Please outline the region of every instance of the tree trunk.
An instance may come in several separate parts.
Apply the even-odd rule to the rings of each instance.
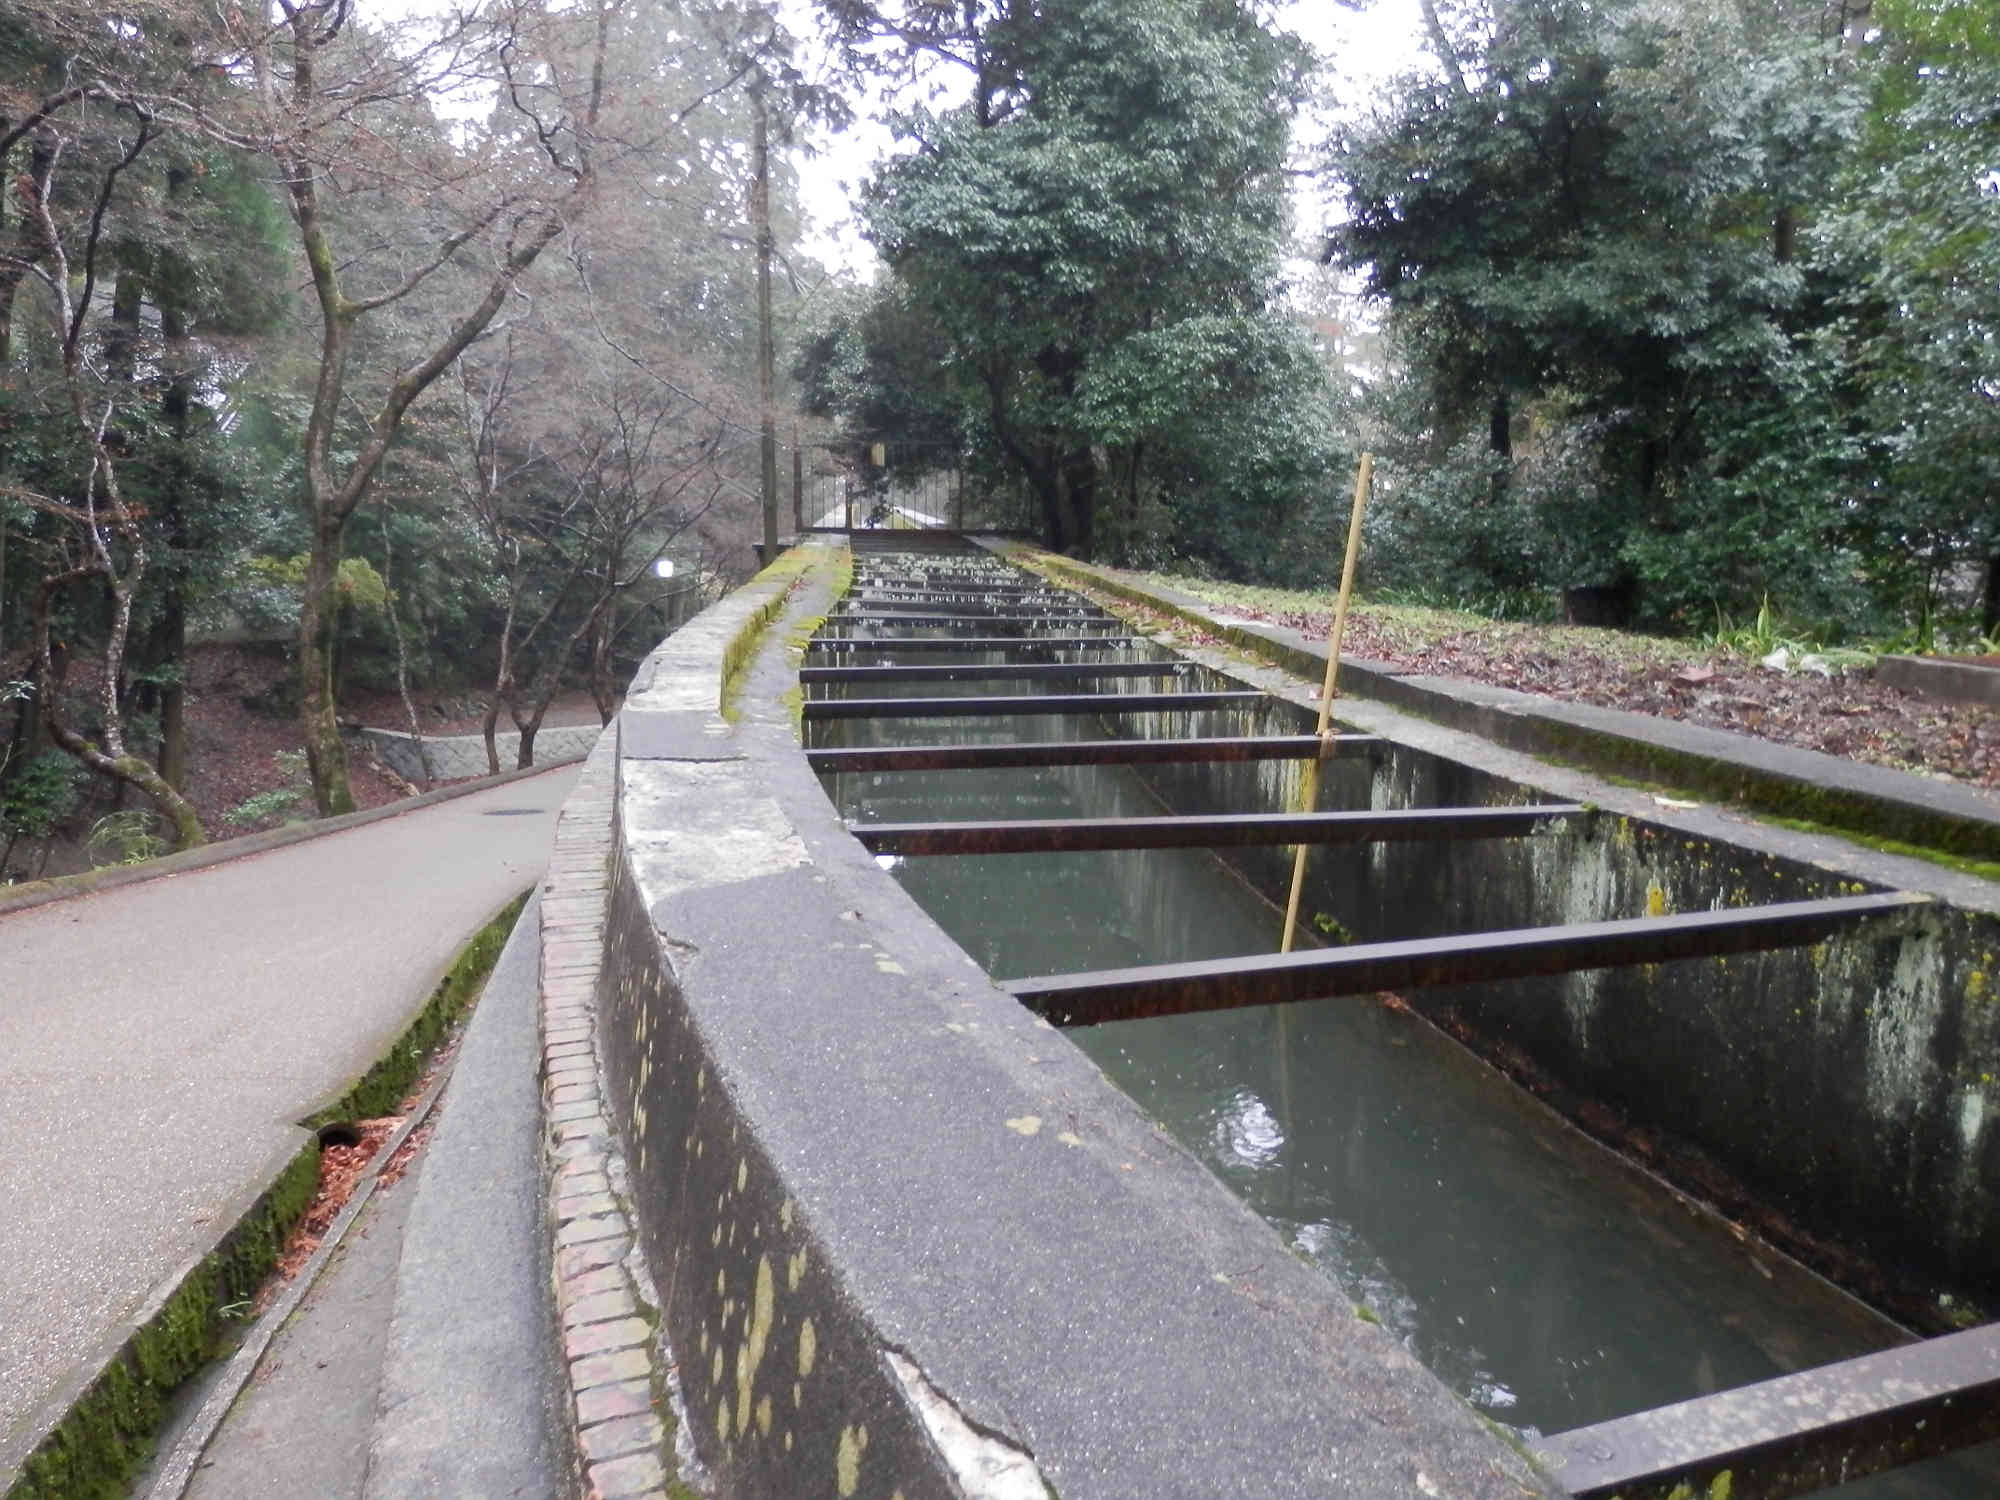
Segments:
[[[757,278],[760,480],[763,526],[763,564],[767,566],[776,559],[778,532],[778,494],[774,413],[774,357],[771,284],[772,234],[770,223],[767,109],[761,72],[752,78],[751,97],[753,116],[753,160],[752,217],[757,239]]]
[[[1095,504],[1098,481],[1098,470],[1095,455],[1085,444],[1072,450],[1064,458],[1061,471],[1061,489],[1074,555],[1087,560],[1093,555]]]
[[[2000,550],[1996,550],[1987,560],[1982,621],[1982,635],[1989,640],[2000,639]]]
[[[590,691],[602,725],[608,727],[616,711],[617,697],[611,671],[611,654],[616,631],[614,627],[616,613],[614,609],[600,619],[593,629],[589,678]]]
[[[335,638],[339,609],[335,583],[344,529],[340,520],[328,514],[325,507],[315,506],[313,545],[309,554],[301,607],[300,664],[302,691],[302,727],[315,806],[322,817],[352,812],[355,806],[349,782],[344,743],[338,726],[335,684]]]
[[[1512,447],[1511,442],[1511,403],[1507,392],[1503,389],[1495,394],[1489,418],[1489,446],[1493,459],[1493,468],[1489,498],[1490,503],[1497,507],[1506,502],[1511,484]]]
[[[384,556],[383,579],[386,605],[396,649],[398,690],[405,712],[409,731],[421,769],[424,789],[431,790],[435,780],[425,746],[421,722],[410,691],[407,648],[392,580],[393,566],[393,547],[391,531],[392,512],[385,503],[382,520]]]
[[[129,629],[130,591],[114,586],[114,616],[100,691],[105,737],[103,748],[75,732],[60,716],[56,686],[56,652],[51,636],[51,609],[55,592],[89,573],[81,572],[44,579],[36,600],[37,693],[44,728],[57,745],[90,768],[115,779],[120,791],[129,785],[149,797],[175,830],[176,848],[185,849],[206,844],[206,834],[190,803],[148,763],[125,748],[118,709],[116,683],[121,671],[124,642]]]
[[[493,696],[487,707],[482,726],[483,738],[488,760],[489,774],[498,775],[500,770],[496,739],[497,722],[502,700],[502,689],[497,683]],[[511,692],[511,683],[505,691]]]
[[[119,271],[115,284],[110,319],[104,335],[102,349],[107,376],[115,384],[129,386],[134,379],[137,344],[139,340],[143,279],[136,271],[126,268]]]

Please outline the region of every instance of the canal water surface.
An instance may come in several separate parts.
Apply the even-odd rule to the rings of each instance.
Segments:
[[[1750,1243],[1560,1121],[1543,1106],[1387,997],[1302,1003],[1079,1028],[1067,1033],[1111,1079],[1309,1258],[1479,1411],[1525,1436],[1560,1431],[1877,1349],[1898,1340],[1895,1328],[1797,1266]],[[1281,914],[1205,850],[877,858],[995,979],[1275,951]],[[1132,816],[1164,811],[1134,772],[1113,766],[1052,769],[828,774],[827,792],[850,822]],[[1104,738],[1105,720],[1045,716],[832,719],[810,725],[813,747]],[[1968,1500],[2000,1491],[1962,1460],[1935,1462],[1825,1492],[1852,1500]],[[998,655],[898,653],[887,643],[816,660],[850,664],[998,662]],[[929,681],[900,688],[908,696],[1088,691],[1026,683]],[[897,691],[872,684],[833,695],[883,698]],[[1210,717],[1190,733],[1242,733]],[[1089,660],[1164,656],[1144,647]]]

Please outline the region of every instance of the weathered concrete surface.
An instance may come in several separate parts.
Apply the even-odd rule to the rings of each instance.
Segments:
[[[420,744],[406,732],[370,727],[355,731],[393,771],[407,780],[422,784],[427,768],[432,779],[445,780],[488,774],[489,762],[483,735],[426,736]],[[537,732],[534,752],[539,763],[553,763],[586,756],[603,731],[596,723],[585,725],[546,725]],[[503,771],[514,766],[521,736],[518,732],[495,733],[495,750]]]
[[[540,907],[532,900],[516,924],[466,1030],[416,1182],[397,1264],[393,1314],[385,1337],[364,1494],[367,1500],[526,1500],[560,1493],[562,1415],[554,1361],[539,1354],[556,1343],[541,1178],[538,1014]]]
[[[255,1193],[304,1138],[295,1124],[380,1057],[466,936],[541,872],[554,817],[575,773],[559,770],[253,858],[0,918],[0,1143],[0,1265],[0,1488],[60,1413],[64,1391],[101,1358],[157,1285],[216,1241],[234,1204]]]
[[[2000,707],[2000,667],[1990,662],[1977,663],[1927,657],[1889,655],[1881,658],[1875,672],[1879,680],[1932,699]]]
[[[1602,809],[1598,817],[1516,841],[1371,845],[1364,857],[1314,856],[1303,906],[1372,941],[1615,919],[1890,889],[1922,891],[1938,904],[1908,931],[1778,953],[1581,973],[1564,978],[1414,992],[1406,998],[1429,1017],[1534,1063],[1572,1113],[1609,1106],[1626,1120],[1702,1151],[1801,1230],[1872,1256],[1886,1278],[1876,1294],[1930,1300],[1942,1291],[2000,1304],[2000,968],[2000,884],[1946,867],[1756,823],[1725,806],[1694,806],[1528,757],[1535,735],[1501,733],[1485,711],[1497,702],[1516,724],[1640,719],[1437,678],[1424,680],[1423,721],[1373,697],[1383,683],[1343,661],[1341,719],[1387,739],[1373,754],[1325,767],[1320,808],[1392,808],[1575,800]],[[1988,797],[1969,788],[1648,718],[1642,730],[1660,743],[1699,740],[1704,754],[1732,756],[1742,775],[1831,776],[1961,820],[1984,818]],[[1284,810],[1295,803],[1298,768],[1268,764],[1147,768],[1142,774],[1180,812]],[[1306,730],[1326,647],[1292,636],[1301,655],[1319,654],[1311,681],[1199,648],[1186,653],[1240,680],[1290,695],[1232,732],[1296,733]],[[1280,901],[1290,879],[1290,850],[1232,850],[1227,859]],[[1176,732],[1162,719],[1136,716],[1133,734]],[[1177,594],[1167,602],[1196,614],[1200,603]],[[1444,696],[1463,706],[1454,714],[1434,711]],[[1499,736],[1441,728],[1461,721]],[[1232,733],[1219,718],[1201,732]]]
[[[1342,655],[1341,692],[1405,710],[1504,747],[1603,771],[1691,788],[1710,796],[1821,823],[1985,859],[2000,859],[2000,794],[1936,778],[1916,776],[1723,731],[1443,677],[1409,673],[1391,666]],[[1326,645],[1288,627],[1236,617],[1204,600],[1116,570],[1053,560],[1062,575],[1182,614],[1222,638],[1317,683],[1325,673]]]
[[[729,1494],[1009,1495],[1118,1496],[1448,1495],[1509,1497],[1552,1492],[1522,1459],[1151,1123],[1074,1048],[1001,994],[846,834],[807,769],[779,700],[792,678],[774,651],[754,675],[736,732],[713,717],[713,660],[683,631],[643,668],[626,710],[632,744],[655,753],[624,759],[599,1042],[634,1172],[634,1196],[701,1453]],[[1008,1471],[1018,1490],[970,1474]]]

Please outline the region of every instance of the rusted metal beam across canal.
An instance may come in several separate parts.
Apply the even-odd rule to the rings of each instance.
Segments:
[[[938,583],[929,585],[870,583],[856,581],[845,600],[954,600],[971,598],[992,601],[1021,599],[1062,598],[1075,600],[1081,597],[1067,591],[1050,586],[963,584]]]
[[[1178,693],[1111,693],[1056,695],[1018,694],[980,697],[827,699],[808,700],[802,707],[805,720],[900,717],[1059,715],[1211,710],[1249,707],[1274,700],[1261,691],[1182,692]]]
[[[1243,814],[849,825],[849,831],[871,852],[910,855],[1003,854],[1177,848],[1201,848],[1519,837],[1547,823],[1579,816],[1585,809],[1573,803],[1529,806],[1267,814]]]
[[[969,607],[965,611],[954,613],[883,613],[835,612],[828,616],[827,625],[857,625],[884,626],[961,624],[980,627],[1058,624],[1066,627],[1099,622],[1121,628],[1124,622],[1100,610],[1053,610],[1035,613],[989,613]]]
[[[837,667],[802,667],[798,673],[801,683],[883,683],[905,681],[1021,680],[1072,680],[1174,677],[1198,670],[1197,664],[1186,660],[1163,660],[1150,662],[1082,663],[932,664]]]
[[[1593,969],[1726,955],[1811,944],[1929,904],[1926,897],[1901,892],[1776,904],[1726,911],[1455,935],[1441,938],[1353,945],[1343,948],[1099,971],[1005,981],[999,986],[1057,1025],[1079,1025],[1384,991],[1550,975]]]
[[[1708,1495],[1726,1470],[1728,1493],[1767,1500],[1809,1494],[1875,1473],[2000,1437],[2000,1323],[1983,1326],[1542,1438],[1536,1453],[1576,1500],[1666,1500],[1675,1495]]]
[[[810,650],[961,651],[1018,651],[1030,649],[1086,649],[1109,648],[1129,649],[1154,644],[1149,638],[1129,635],[956,637],[929,636],[893,637],[839,637],[817,636],[807,643]]]
[[[1320,739],[1312,735],[1170,739],[1102,740],[821,749],[807,751],[808,763],[815,772],[921,771],[1089,765],[1125,765],[1313,759],[1320,754]],[[1359,756],[1384,743],[1377,735],[1349,734],[1327,741],[1327,758]]]

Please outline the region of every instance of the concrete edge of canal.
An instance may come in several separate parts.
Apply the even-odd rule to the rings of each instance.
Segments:
[[[790,719],[797,686],[789,651],[831,603],[834,549],[807,548],[680,630],[641,667],[621,719],[617,761],[600,748],[564,818],[544,899],[544,1060],[556,1266],[582,1487],[603,1494],[671,1494],[670,1441],[733,1496],[1004,1496],[1560,1495],[1560,1491],[1116,1090],[1070,1042],[999,991],[847,834],[807,766]],[[721,664],[742,659],[747,631],[766,625],[732,725],[719,712]]]

